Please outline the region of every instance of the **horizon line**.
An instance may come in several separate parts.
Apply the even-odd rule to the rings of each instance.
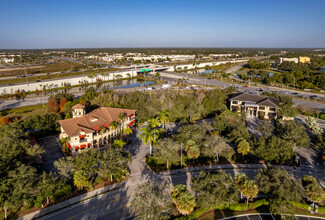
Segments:
[[[196,47],[190,46],[192,47],[70,47],[58,47],[38,48],[0,48],[0,50],[58,50],[77,49],[325,49],[325,47]]]

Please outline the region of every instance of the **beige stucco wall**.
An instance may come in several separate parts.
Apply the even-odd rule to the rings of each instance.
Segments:
[[[271,113],[276,113],[275,119],[276,117],[277,119],[278,113],[278,108],[273,108],[276,110],[270,110],[274,107],[262,106],[258,105],[257,108],[257,114],[258,116],[259,112],[263,112],[264,113],[264,117],[265,119],[269,119],[269,118],[268,114]],[[232,110],[232,107],[239,107],[239,110],[236,112],[241,112],[242,103],[244,102],[240,101],[232,100],[230,103],[230,110]],[[234,104],[234,101],[239,103],[235,104]]]
[[[88,143],[91,143],[92,147],[97,147],[98,143],[102,144],[102,139],[103,141],[106,137],[106,143],[117,136],[120,132],[120,128],[123,131],[131,121],[135,120],[135,116],[134,114],[131,118],[127,118],[123,124],[122,129],[119,127],[116,129],[112,130],[108,127],[105,132],[101,135],[99,131],[97,132],[93,132],[87,133],[81,132],[79,135],[75,136],[69,137],[69,143],[71,146],[71,151],[74,152],[75,150],[75,146],[79,146],[83,144],[86,144],[86,148],[88,148]],[[68,137],[61,125],[61,129],[60,140],[63,138]],[[80,138],[78,137],[81,135],[86,135],[84,142],[80,142]],[[77,152],[81,152],[80,150]],[[97,142],[96,143],[96,144],[93,143]]]

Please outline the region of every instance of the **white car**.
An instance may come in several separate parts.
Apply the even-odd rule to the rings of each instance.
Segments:
[[[168,88],[172,85],[168,84],[164,84],[163,83],[162,88]]]

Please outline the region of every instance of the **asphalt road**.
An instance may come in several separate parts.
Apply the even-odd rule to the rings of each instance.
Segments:
[[[238,88],[236,89],[241,92],[245,92],[253,94],[260,94],[259,90],[258,92],[259,87],[257,86],[243,86],[215,80],[210,80],[205,78],[194,76],[189,74],[185,74],[170,72],[164,72],[160,74],[164,77],[178,79],[188,79],[187,82],[191,84],[207,85],[211,85],[218,86],[222,88],[226,88],[230,86],[234,86]],[[284,89],[273,87],[269,87],[263,90],[266,91],[271,91],[278,92],[284,94],[286,94],[294,97],[295,96],[307,97],[316,96],[320,99],[324,98],[325,100],[325,95],[306,92],[302,92],[293,90]],[[307,100],[295,98],[293,98],[293,101],[295,106],[304,105],[310,108],[320,109],[323,112],[325,112],[325,104],[314,102],[311,100]]]
[[[67,208],[53,213],[38,219],[48,219],[52,220],[63,219],[69,220],[86,219],[128,219],[134,217],[134,213],[132,213],[128,207],[136,191],[137,185],[132,177],[127,183],[125,187],[102,195],[83,202],[77,204]],[[171,177],[167,177],[163,180],[167,182],[166,186],[170,189],[174,186],[178,184],[187,184],[188,189],[190,186],[190,178],[194,175],[198,175],[198,173],[189,173]],[[255,175],[256,171],[248,169],[246,170],[224,170],[233,176],[239,173],[246,173],[251,179]]]

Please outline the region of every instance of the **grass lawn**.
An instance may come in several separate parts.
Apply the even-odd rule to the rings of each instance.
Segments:
[[[199,220],[211,220],[224,218],[239,215],[249,214],[260,213],[269,213],[269,209],[268,206],[265,205],[253,210],[242,211],[238,211],[218,210],[211,210],[206,212],[197,218]],[[298,215],[304,215],[315,216],[324,218],[325,216],[325,215],[321,214],[312,214],[308,211],[298,208],[294,208],[294,213]]]
[[[37,104],[39,105],[35,105],[20,107],[14,108],[1,111],[1,115],[3,116],[10,117],[18,117],[21,119],[23,119],[27,117],[35,115],[39,115],[46,114],[47,112],[47,107],[45,103],[44,108],[42,104],[41,104]]]
[[[75,63],[66,61],[62,61],[60,62],[49,64],[40,64],[36,66],[30,66],[32,67],[26,69],[27,74],[47,73],[56,72],[67,71],[72,69],[77,66],[81,66],[82,65]],[[16,67],[18,68],[7,71],[1,71],[1,76],[12,76],[25,74],[25,68],[21,67]]]

